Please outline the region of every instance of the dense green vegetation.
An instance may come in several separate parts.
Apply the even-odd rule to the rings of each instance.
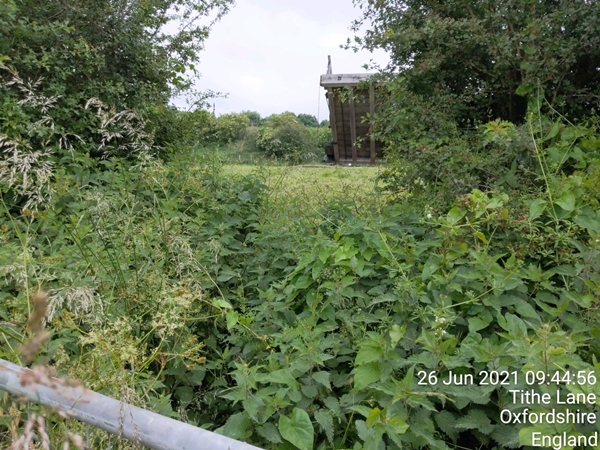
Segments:
[[[382,74],[382,103],[374,120],[377,137],[386,143],[388,160],[384,168],[297,168],[288,164],[318,158],[316,151],[330,137],[328,128],[310,116],[285,113],[264,118],[250,111],[216,117],[201,106],[186,113],[166,105],[173,88],[185,88],[184,68],[195,61],[207,28],[178,38],[147,33],[165,23],[172,7],[201,8],[196,14],[225,13],[230,2],[84,2],[89,7],[13,0],[0,4],[0,358],[28,364],[33,341],[43,344],[35,362],[55,366],[62,376],[79,379],[89,388],[261,447],[282,449],[519,448],[532,444],[533,433],[587,435],[600,430],[598,423],[558,424],[502,421],[500,412],[522,413],[526,406],[514,401],[509,389],[531,389],[552,395],[550,403],[528,405],[530,412],[595,411],[596,404],[559,405],[556,392],[600,394],[600,384],[593,379],[598,369],[600,325],[600,132],[597,78],[583,76],[596,68],[597,2],[469,2],[385,1],[363,2],[365,19],[373,21],[363,44],[388,48],[401,74]],[[127,443],[43,411],[54,447],[80,433],[92,448],[129,448]],[[7,447],[22,435],[36,406],[3,396],[0,439]],[[40,289],[48,293],[46,340],[28,322],[34,311],[29,299]],[[475,375],[475,384],[441,383],[451,375]],[[506,384],[482,380],[482,373],[510,373]],[[232,165],[255,154],[261,165]],[[567,384],[569,373],[584,381]],[[482,33],[494,29],[495,39]]]

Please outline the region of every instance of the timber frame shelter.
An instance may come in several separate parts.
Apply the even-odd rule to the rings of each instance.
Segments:
[[[333,141],[326,149],[326,157],[338,164],[342,163],[363,164],[375,164],[377,158],[383,158],[383,148],[382,143],[371,139],[372,126],[370,120],[375,114],[375,85],[367,83],[372,74],[331,74],[329,65],[327,74],[321,75],[320,84],[326,91],[326,95],[330,116],[330,123]]]

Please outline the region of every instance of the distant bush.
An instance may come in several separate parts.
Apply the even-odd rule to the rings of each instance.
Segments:
[[[306,114],[297,114],[297,119],[299,122],[307,127],[319,127],[319,123],[316,117],[312,115]]]
[[[244,134],[250,123],[250,119],[246,114],[240,113],[223,114],[217,118],[216,121],[214,133],[217,141],[224,143],[230,143],[239,140]]]
[[[271,157],[282,158],[297,158],[314,150],[316,146],[315,140],[307,128],[298,121],[293,113],[288,112],[278,115],[273,115],[268,118],[263,126],[258,131],[257,142],[257,147]]]
[[[259,127],[263,120],[258,112],[254,111],[242,111],[240,114],[246,115],[249,118],[250,122],[250,126]]]
[[[159,105],[146,112],[146,116],[149,122],[149,129],[152,133],[154,138],[154,144],[158,149],[160,154],[164,156],[171,154],[185,146],[193,145],[213,139],[216,126],[216,119],[213,114],[206,110],[200,109],[193,111],[182,111],[172,106],[167,106]]]
[[[315,142],[315,146],[319,149],[323,149],[325,144],[332,141],[332,134],[330,128],[310,128],[309,131],[311,135]]]

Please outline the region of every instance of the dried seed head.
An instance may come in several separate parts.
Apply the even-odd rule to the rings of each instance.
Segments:
[[[38,291],[32,298],[32,305],[30,318],[28,322],[28,326],[31,336],[29,340],[21,346],[20,350],[24,357],[26,363],[31,363],[43,345],[49,338],[50,334],[44,330],[44,320],[46,316],[48,296],[44,291]]]

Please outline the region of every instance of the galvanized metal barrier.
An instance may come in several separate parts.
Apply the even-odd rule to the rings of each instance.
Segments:
[[[0,389],[15,395],[27,397],[29,400],[66,413],[71,417],[108,432],[137,442],[151,449],[162,450],[189,450],[193,449],[214,450],[262,450],[257,447],[148,411],[89,390],[82,387],[65,386],[59,379],[51,386],[38,383],[34,371],[0,359]],[[27,379],[27,384],[21,381]]]

